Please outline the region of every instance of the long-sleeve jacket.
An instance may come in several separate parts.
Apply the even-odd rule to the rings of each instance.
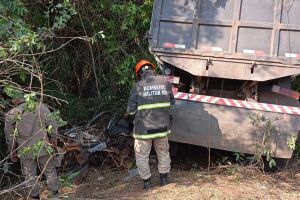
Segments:
[[[127,110],[131,115],[135,115],[134,124],[133,136],[137,139],[151,139],[155,138],[164,137],[171,133],[170,112],[170,106],[175,103],[175,100],[172,92],[172,88],[171,84],[167,81],[166,77],[162,76],[155,75],[151,70],[143,72],[145,73],[142,76],[142,80],[138,81],[133,87],[131,91],[130,96],[128,101]]]
[[[36,107],[35,111],[30,112],[25,110],[25,104],[21,104],[8,112],[5,117],[5,127],[4,131],[6,136],[6,141],[8,145],[9,150],[13,151],[13,150],[17,149],[18,156],[23,159],[32,158],[48,155],[52,151],[49,143],[49,139],[56,139],[57,131],[58,126],[56,121],[49,118],[50,112],[46,105],[42,103],[38,103]],[[53,126],[50,129],[49,126]],[[48,131],[51,130],[51,133]]]

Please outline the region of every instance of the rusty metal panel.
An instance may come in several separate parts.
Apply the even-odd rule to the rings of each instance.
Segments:
[[[177,64],[184,60],[174,61],[175,58],[181,57],[187,54],[194,57],[189,62],[194,61],[194,65],[190,63],[188,68],[181,68],[186,64],[173,65],[188,72],[196,70],[190,68],[197,66],[197,59],[202,60],[209,59],[212,61],[226,61],[222,67],[226,69],[233,65],[237,68],[231,71],[232,79],[247,80],[268,80],[283,77],[282,74],[289,75],[299,74],[300,62],[300,0],[187,0],[156,0],[154,4],[149,38],[150,48],[151,52],[156,55],[167,55],[160,59],[165,62],[170,62],[170,57],[174,57],[173,62]],[[264,68],[258,70],[254,73],[240,73],[245,70],[245,66],[252,62],[254,63],[262,61],[268,64],[256,64]],[[218,69],[218,71],[205,73],[208,76],[213,75],[214,77],[227,78],[227,74],[223,71]],[[200,74],[196,71],[193,75]],[[267,71],[270,75],[265,75]]]
[[[192,24],[174,23],[166,22],[162,22],[160,23],[159,38],[159,45],[161,45],[161,46],[165,43],[169,43],[180,44],[185,45],[186,48],[190,48],[191,44],[191,42],[190,38],[192,37],[191,32],[192,34]]]
[[[293,53],[298,54],[299,51],[300,53],[300,31],[290,31],[282,30],[278,33],[280,34],[279,49],[279,56],[287,56],[287,54],[288,54],[292,55]],[[299,16],[298,18],[300,18]]]
[[[228,20],[232,21],[234,16],[235,1],[221,0],[217,0],[219,1],[201,1],[198,15],[201,20]]]
[[[199,28],[197,44],[196,49],[205,50],[211,50],[208,48],[213,47],[221,49],[219,50],[229,51],[230,36],[231,32],[231,27],[221,26],[201,25]]]
[[[196,6],[197,0],[177,0],[167,1],[163,0],[162,2],[162,6],[161,15],[164,16],[168,17],[175,16],[179,16],[184,17],[193,18],[194,12],[194,10]]]
[[[255,144],[259,144],[262,142],[263,134],[261,130],[251,124],[250,116],[251,112],[256,113],[259,111],[251,111],[241,108],[221,106],[211,104],[199,103],[188,101],[177,100],[175,106],[172,107],[171,112],[174,118],[172,125],[172,133],[169,139],[174,141],[225,150],[253,154],[256,152]],[[300,128],[300,116],[294,116],[286,114],[273,113],[269,112],[260,112],[266,117],[274,119],[273,123],[277,131],[273,131],[269,140],[274,151],[274,157],[283,158],[290,158],[292,155],[292,151],[288,148],[287,143],[288,139],[293,135],[297,135]]]
[[[264,54],[270,55],[271,51],[270,46],[272,38],[272,30],[270,29],[256,28],[252,28],[240,27],[237,41],[237,52],[241,53],[245,53],[250,50],[254,50],[260,52]],[[258,41],[256,42],[250,42],[252,41]]]
[[[276,0],[242,0],[241,8],[240,19],[242,21],[246,21],[265,22],[273,22],[274,18],[274,14],[275,9],[274,8],[276,4]]]
[[[300,25],[300,19],[299,15],[300,1],[298,0],[284,0],[282,3],[282,18],[281,22],[284,24],[293,24]]]

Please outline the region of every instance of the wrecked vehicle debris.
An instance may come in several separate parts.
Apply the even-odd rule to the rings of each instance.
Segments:
[[[100,120],[103,124],[103,118],[107,118],[107,114],[112,114],[108,112],[103,112],[98,114],[89,122],[85,125],[81,126],[75,126],[67,130],[62,131],[59,136],[62,152],[60,150],[60,155],[64,155],[64,158],[57,161],[62,163],[58,163],[57,166],[62,166],[62,171],[70,171],[66,174],[72,174],[71,179],[73,183],[79,184],[84,177],[88,172],[90,162],[94,165],[98,165],[109,160],[114,165],[119,168],[128,169],[133,161],[133,140],[131,135],[132,133],[132,125],[126,119],[117,119],[115,114],[113,114],[108,121],[108,125],[101,129],[96,125]]]

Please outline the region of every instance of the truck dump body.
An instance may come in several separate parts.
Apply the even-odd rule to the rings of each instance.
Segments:
[[[293,151],[288,148],[287,143],[292,136],[297,136],[300,129],[300,111],[298,97],[293,98],[295,93],[289,90],[291,86],[291,76],[300,74],[300,0],[155,0],[149,37],[149,49],[155,56],[164,74],[180,77],[180,82],[174,84],[176,103],[171,109],[174,119],[172,125],[172,133],[169,140],[243,153],[255,154],[265,135],[265,131],[252,123],[250,115],[259,115],[271,120],[272,128],[268,142],[269,149],[274,157],[283,158],[291,158]],[[283,91],[288,91],[275,93],[274,88]]]
[[[300,73],[300,17],[299,13],[300,7],[300,0],[254,0],[156,0],[154,5],[150,35],[150,50],[161,60],[186,71],[196,76],[202,76],[244,80],[264,81],[294,75]]]

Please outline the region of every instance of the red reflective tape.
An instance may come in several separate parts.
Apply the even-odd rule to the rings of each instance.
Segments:
[[[260,56],[265,56],[265,52],[257,50],[255,51],[255,55]]]
[[[267,110],[260,104],[262,103],[255,103],[257,106],[259,111],[260,110]]]
[[[199,95],[198,99],[197,100],[198,102],[202,102],[203,100],[206,96],[204,95]]]
[[[175,48],[175,44],[169,43],[164,43],[164,45],[163,46],[167,48]]]
[[[236,106],[234,101],[231,99],[227,99],[230,103],[231,106]]]
[[[221,98],[218,102],[219,105],[226,105],[225,101],[223,101],[225,100]]]
[[[300,95],[300,93],[296,91],[295,91],[285,88],[280,87],[276,85],[273,85],[271,90],[272,92],[287,96],[291,97],[295,99],[299,99]]]
[[[246,108],[250,109],[251,107],[252,106],[248,103],[250,102],[245,101],[241,101],[245,108]]]
[[[265,106],[267,106],[272,112],[276,112],[275,108],[271,105],[265,104]]]

